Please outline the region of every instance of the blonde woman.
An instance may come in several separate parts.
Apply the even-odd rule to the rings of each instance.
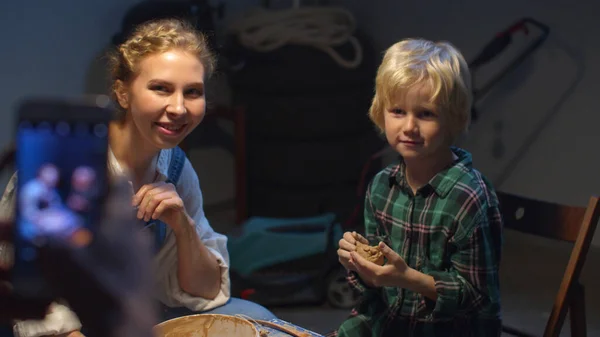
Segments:
[[[119,107],[120,118],[109,126],[109,170],[113,176],[129,176],[133,188],[131,202],[137,213],[141,228],[145,227],[155,239],[156,251],[156,297],[160,301],[162,318],[166,319],[185,314],[204,312],[244,315],[259,319],[270,319],[274,317],[268,310],[254,303],[230,298],[229,259],[225,236],[214,231],[208,223],[203,210],[203,199],[197,175],[189,161],[178,145],[203,119],[206,107],[205,82],[215,67],[214,55],[208,47],[205,37],[183,22],[171,19],[142,23],[110,56],[114,97]],[[14,329],[17,336],[80,335],[81,325],[75,315],[64,306],[56,304],[45,321],[19,321]],[[3,204],[10,204],[14,188],[14,178],[7,188]]]

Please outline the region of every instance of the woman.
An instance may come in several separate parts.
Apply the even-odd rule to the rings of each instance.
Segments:
[[[120,118],[111,124],[109,130],[109,170],[113,176],[128,175],[133,188],[132,204],[137,210],[137,218],[157,236],[157,297],[162,304],[162,318],[166,319],[186,314],[202,312],[230,314],[242,314],[258,319],[270,319],[274,317],[267,309],[253,303],[237,299],[230,299],[230,283],[228,271],[229,258],[226,245],[227,238],[213,231],[204,214],[202,207],[202,196],[197,175],[189,161],[177,146],[203,119],[206,107],[205,82],[214,69],[215,61],[204,36],[181,21],[169,19],[142,24],[110,56],[114,97],[120,108]],[[62,335],[78,336],[80,324],[65,306],[56,305],[46,321],[24,321],[16,324],[15,333],[20,336]],[[47,325],[49,334],[40,332],[40,325]],[[171,176],[174,166],[178,172],[176,179]],[[7,192],[14,189],[10,181]],[[5,193],[5,198],[10,198],[12,193]]]

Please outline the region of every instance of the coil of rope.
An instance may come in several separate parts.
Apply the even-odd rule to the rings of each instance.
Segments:
[[[356,68],[362,63],[363,49],[357,38],[353,35],[356,28],[356,23],[353,15],[347,9],[332,7],[301,7],[282,10],[276,10],[258,9],[251,11],[228,27],[229,32],[237,35],[241,45],[249,49],[260,52],[270,52],[289,44],[310,46],[321,50],[328,54],[336,63],[345,68]],[[349,42],[353,46],[354,52],[354,59],[345,59],[334,48]]]

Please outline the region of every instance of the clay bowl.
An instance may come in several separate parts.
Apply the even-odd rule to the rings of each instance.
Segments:
[[[254,324],[242,318],[227,315],[211,314],[199,314],[195,315],[185,316],[162,322],[154,327],[154,336],[157,337],[243,337],[259,337],[259,333]]]

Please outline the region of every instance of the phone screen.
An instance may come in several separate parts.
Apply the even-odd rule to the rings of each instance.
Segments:
[[[13,269],[13,285],[16,293],[26,297],[42,297],[51,296],[50,291],[39,272],[38,259],[38,248],[46,244],[50,237],[56,238],[84,245],[93,239],[94,228],[102,215],[104,200],[107,190],[107,173],[106,166],[108,146],[108,119],[103,117],[104,110],[95,108],[69,105],[61,105],[66,111],[57,112],[58,105],[51,103],[28,105],[22,108],[17,126],[17,144],[16,162],[18,178],[16,207],[17,207],[14,241],[15,249],[15,263]],[[92,118],[85,118],[93,113],[100,113]]]

